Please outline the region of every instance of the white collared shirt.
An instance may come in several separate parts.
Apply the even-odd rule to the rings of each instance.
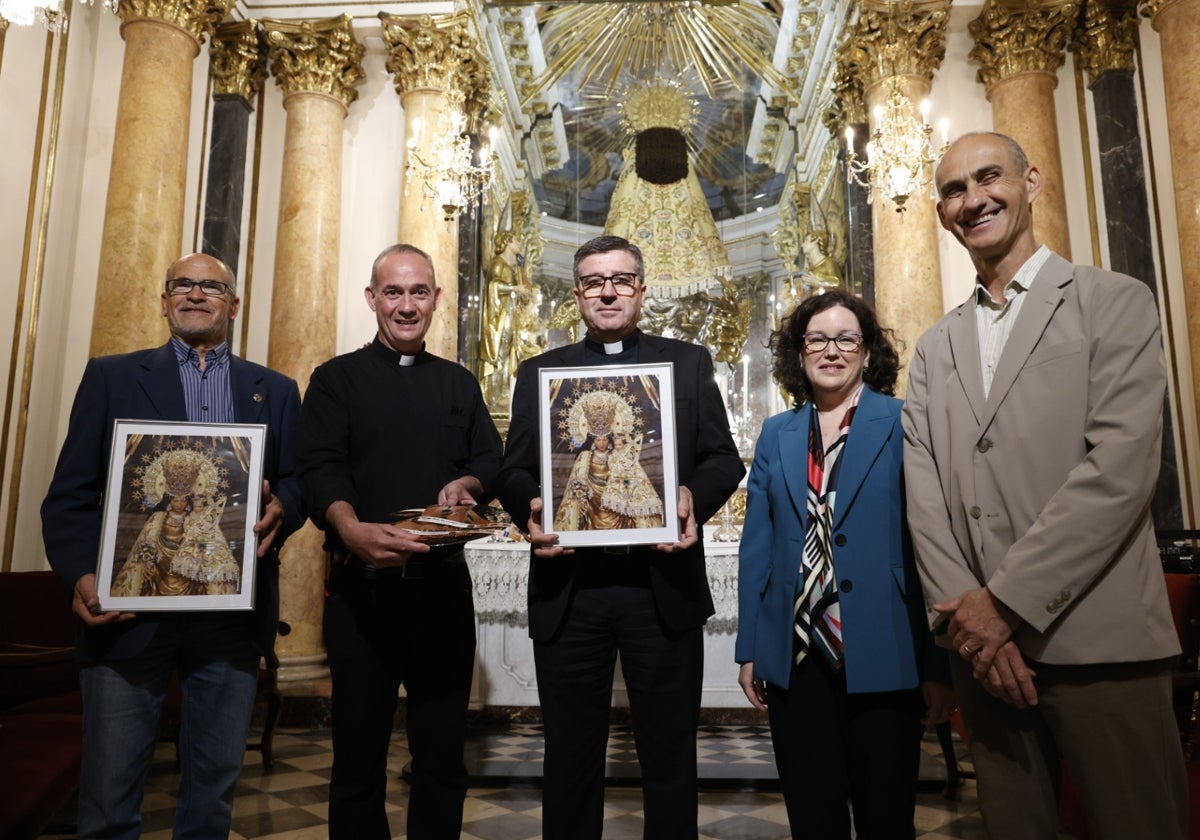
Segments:
[[[977,278],[975,308],[984,397],[988,396],[995,372],[1003,353],[1004,348],[1016,322],[1027,292],[1034,278],[1043,266],[1052,251],[1043,244],[1017,271],[1004,288],[1004,301],[997,302]]]

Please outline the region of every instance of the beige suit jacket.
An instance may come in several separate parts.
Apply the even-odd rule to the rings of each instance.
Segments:
[[[999,363],[987,399],[983,394],[974,298],[948,313],[917,343],[903,417],[908,517],[932,627],[943,619],[928,606],[985,585],[1023,620],[1014,637],[1026,658],[1056,664],[1145,661],[1179,653],[1149,511],[1158,469],[1166,379],[1157,310],[1149,288],[1130,277],[1071,264],[1053,254],[1032,283]]]

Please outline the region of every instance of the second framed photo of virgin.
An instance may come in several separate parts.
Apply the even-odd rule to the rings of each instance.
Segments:
[[[539,373],[539,397],[543,515],[543,530],[558,534],[560,546],[571,547],[670,543],[679,540],[677,465],[676,461],[673,370],[671,363],[611,367],[543,368]]]
[[[257,541],[253,529],[260,507],[266,426],[251,424],[217,424],[116,420],[114,427],[108,482],[104,497],[101,544],[96,583],[102,609],[123,611],[248,610],[254,607]]]

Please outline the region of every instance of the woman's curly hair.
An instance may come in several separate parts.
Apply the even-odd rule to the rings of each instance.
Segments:
[[[802,361],[804,351],[803,338],[810,321],[816,314],[840,305],[852,312],[858,320],[864,341],[860,352],[869,352],[869,358],[863,372],[863,379],[872,389],[893,396],[900,366],[898,354],[892,342],[894,336],[891,330],[881,326],[872,307],[856,295],[833,290],[803,300],[771,335],[769,345],[773,355],[772,372],[774,379],[795,398],[795,405],[801,405],[810,398],[809,385]]]

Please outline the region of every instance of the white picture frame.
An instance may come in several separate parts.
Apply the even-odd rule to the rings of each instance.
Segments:
[[[266,426],[259,424],[215,424],[117,419],[114,423],[108,478],[104,495],[101,541],[97,569],[97,589],[102,609],[134,612],[254,609],[257,543],[253,528],[260,508]]]

